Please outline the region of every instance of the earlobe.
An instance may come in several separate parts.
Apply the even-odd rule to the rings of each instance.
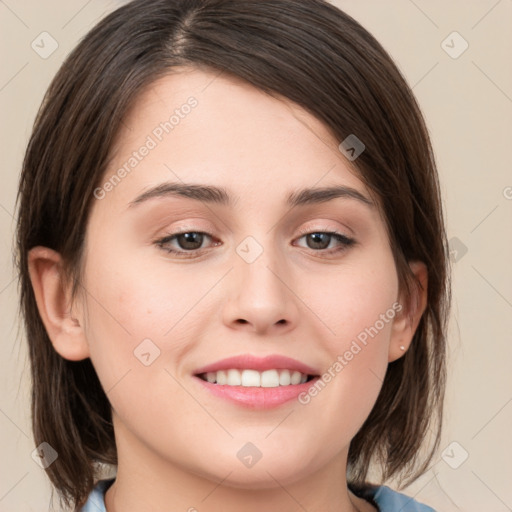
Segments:
[[[388,362],[391,362],[403,356],[409,348],[419,323],[427,305],[428,277],[428,272],[425,263],[418,261],[409,262],[410,267],[415,277],[415,281],[409,302],[404,301],[400,302],[402,308],[393,321],[392,333],[390,343],[388,357]]]
[[[28,267],[31,281],[40,315],[49,337],[55,350],[65,359],[76,361],[89,357],[89,349],[83,327],[83,319],[73,317],[71,313],[71,286],[66,284],[61,257],[59,253],[49,248],[39,246],[31,249],[28,255]]]

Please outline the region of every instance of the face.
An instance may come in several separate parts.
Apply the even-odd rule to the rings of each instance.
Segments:
[[[173,467],[234,486],[255,488],[289,483],[346,460],[348,445],[372,409],[397,341],[394,325],[399,308],[398,279],[384,222],[375,203],[323,124],[295,104],[271,97],[248,85],[225,76],[184,68],[151,85],[133,106],[118,137],[107,173],[97,190],[87,229],[83,283],[87,293],[75,304],[84,332],[88,353],[112,405],[118,447],[130,446],[130,453],[162,467]],[[338,193],[323,197],[298,191],[338,187]],[[286,385],[292,378],[307,382]]]

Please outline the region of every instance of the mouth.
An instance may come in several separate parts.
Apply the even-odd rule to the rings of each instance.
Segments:
[[[231,368],[233,369],[205,372],[195,375],[199,378],[211,384],[227,386],[237,386],[263,388],[271,388],[297,385],[307,383],[314,379],[317,375],[303,373],[296,370],[284,369],[271,369],[263,371],[259,371],[252,369],[243,369]]]
[[[194,372],[193,376],[207,394],[249,409],[272,409],[291,402],[303,393],[307,392],[310,386],[315,384],[320,377],[319,372],[315,369],[297,360],[282,355],[269,355],[262,358],[247,354],[243,354],[218,361],[198,369]]]

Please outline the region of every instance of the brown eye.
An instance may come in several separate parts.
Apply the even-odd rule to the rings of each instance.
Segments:
[[[175,237],[178,244],[182,249],[189,250],[196,250],[201,248],[204,238],[204,234],[196,232],[190,232],[188,233],[183,233]]]
[[[326,233],[310,233],[312,234],[306,235],[306,239],[310,242],[309,248],[316,249],[327,249],[329,245],[333,235]]]
[[[206,233],[202,232],[187,231],[187,232],[176,233],[167,236],[155,242],[160,248],[168,253],[186,257],[194,257],[194,253],[200,252],[201,249],[204,249],[203,242],[207,239],[212,239],[212,236]]]
[[[315,232],[304,233],[300,239],[305,237],[306,241],[307,248],[317,251],[338,252],[346,249],[355,243],[355,240],[337,232],[317,231]],[[333,241],[338,243],[338,247],[329,247]]]

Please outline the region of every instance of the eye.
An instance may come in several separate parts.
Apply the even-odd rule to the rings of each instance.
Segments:
[[[203,232],[188,231],[184,232],[180,232],[168,235],[154,243],[167,253],[171,253],[183,257],[193,257],[205,247],[202,247],[203,243],[206,238],[212,239],[213,238],[210,234]],[[175,246],[171,246],[172,241],[178,245],[178,250]]]
[[[185,231],[171,234],[153,242],[160,248],[169,254],[184,258],[191,258],[196,257],[202,253],[203,248],[203,242],[207,239],[213,240],[213,236],[205,232],[195,231]],[[337,253],[345,250],[356,243],[354,239],[335,231],[302,231],[299,240],[306,237],[308,248],[315,252],[328,253],[326,254]],[[334,243],[336,247],[330,247],[332,243]],[[217,242],[213,245],[218,245],[221,243]]]
[[[308,248],[315,250],[315,252],[337,253],[345,250],[356,243],[354,239],[335,231],[301,231],[302,236],[298,239],[306,238]],[[332,248],[331,243],[337,244],[338,245]]]

